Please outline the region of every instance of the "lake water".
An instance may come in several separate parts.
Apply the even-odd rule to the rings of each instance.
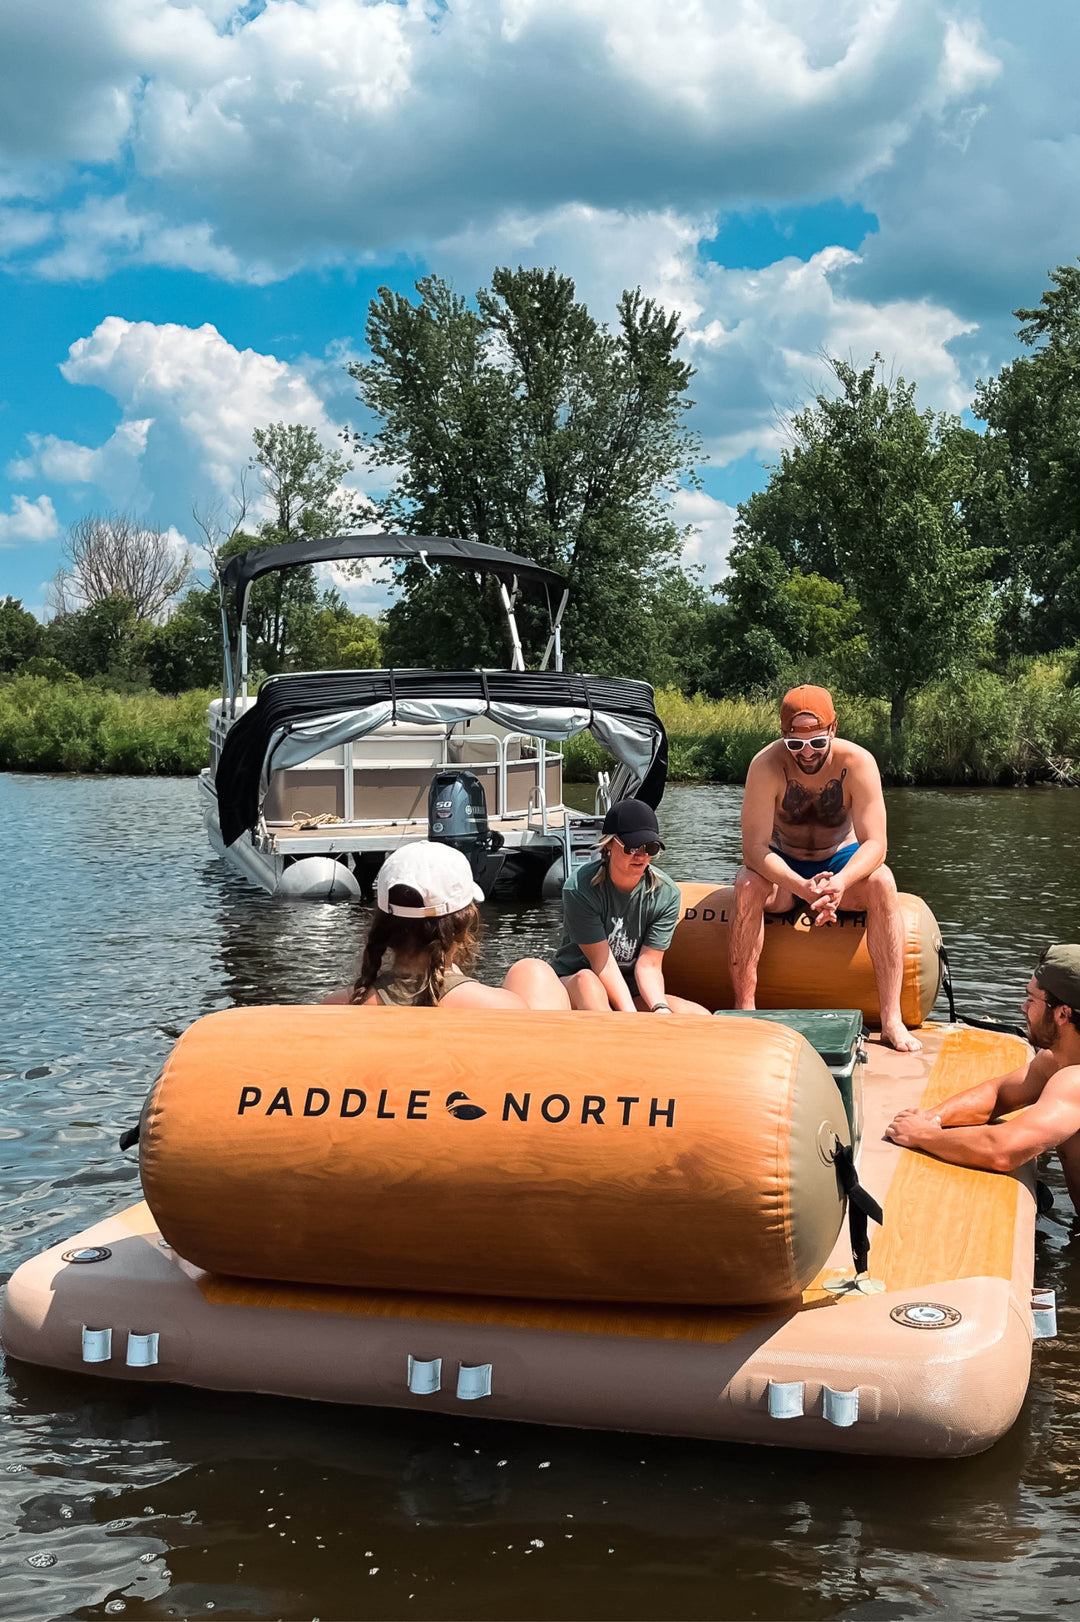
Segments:
[[[1051,1617],[1080,1604],[1080,1247],[1054,1161],[1055,1212],[1040,1221],[1036,1281],[1058,1290],[1060,1339],[1036,1345],[1030,1397],[1013,1431],[982,1458],[945,1463],[880,1461],[535,1427],[121,1384],[9,1365],[0,1393],[0,1615],[8,1622],[100,1617],[351,1618],[766,1618]],[[314,999],[345,978],[354,960],[363,912],[347,905],[277,904],[232,876],[206,849],[192,781],[1,776],[4,994],[0,1009],[0,1248],[6,1269],[138,1197],[136,1158],[115,1149],[178,1031],[198,1016],[228,1005]],[[889,793],[891,860],[902,887],[920,891],[937,914],[950,949],[961,1010],[1012,1019],[1036,953],[1048,940],[1079,938],[1080,863],[1074,833],[1080,801],[1067,791],[897,791]],[[661,810],[667,869],[679,878],[729,879],[738,860],[738,789],[671,788]],[[492,911],[485,965],[491,979],[514,957],[546,950],[557,923],[554,907]]]

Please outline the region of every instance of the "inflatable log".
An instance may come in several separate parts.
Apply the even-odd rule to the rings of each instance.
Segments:
[[[815,927],[806,911],[766,917],[765,940],[759,966],[756,1001],[760,1008],[859,1008],[870,1026],[881,1023],[877,986],[867,946],[865,913],[842,912],[834,924]],[[733,887],[694,883],[682,883],[683,913],[664,961],[665,986],[670,992],[702,1003],[712,1011],[734,1006],[729,966],[729,944],[734,894]],[[921,1024],[934,1006],[941,978],[940,933],[931,911],[919,897],[899,894],[903,935],[902,1020],[911,1029]]]
[[[318,1006],[244,1008],[215,1013],[196,1022],[177,1043],[146,1110],[140,1143],[143,1191],[163,1236],[186,1261],[211,1272],[267,1279],[400,1290],[601,1301],[739,1304],[785,1301],[797,1295],[829,1256],[844,1212],[831,1152],[849,1139],[842,1098],[824,1062],[795,1030],[763,1022],[679,1016],[655,1019],[605,1014]]]

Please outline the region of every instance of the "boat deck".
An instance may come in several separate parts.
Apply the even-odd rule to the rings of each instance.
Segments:
[[[424,840],[429,837],[427,818],[419,821],[401,819],[382,822],[333,822],[306,829],[287,822],[267,822],[270,845],[264,837],[263,846],[283,855],[350,852],[381,852],[409,839]],[[562,807],[548,812],[546,833],[535,818],[531,821],[525,814],[509,817],[489,816],[489,828],[502,834],[507,848],[518,849],[532,846],[550,849],[562,846],[565,816],[575,814]]]

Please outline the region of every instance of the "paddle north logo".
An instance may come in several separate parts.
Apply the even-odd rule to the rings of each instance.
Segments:
[[[438,1110],[430,1089],[380,1089],[377,1094],[354,1086],[337,1089],[295,1083],[281,1086],[272,1093],[252,1084],[240,1087],[237,1110],[239,1116],[331,1117],[350,1119],[425,1121],[431,1119],[428,1107]],[[545,1096],[507,1091],[501,1101],[501,1122],[514,1124],[533,1120],[555,1125],[565,1122],[575,1125],[674,1127],[677,1100],[620,1095],[610,1099],[602,1095],[585,1095],[579,1098],[557,1092]],[[489,1116],[489,1110],[471,1099],[464,1091],[450,1091],[441,1107],[458,1121],[473,1122]]]
[[[464,1120],[476,1120],[486,1115],[487,1111],[470,1101],[464,1092],[456,1091],[450,1094],[446,1101],[446,1110],[457,1119]]]

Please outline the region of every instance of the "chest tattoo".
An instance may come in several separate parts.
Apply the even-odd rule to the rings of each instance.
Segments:
[[[837,827],[846,820],[847,814],[844,803],[844,780],[847,771],[845,767],[838,778],[830,779],[819,792],[811,792],[800,782],[789,780],[780,807],[780,819],[792,825],[813,823],[828,827]]]

